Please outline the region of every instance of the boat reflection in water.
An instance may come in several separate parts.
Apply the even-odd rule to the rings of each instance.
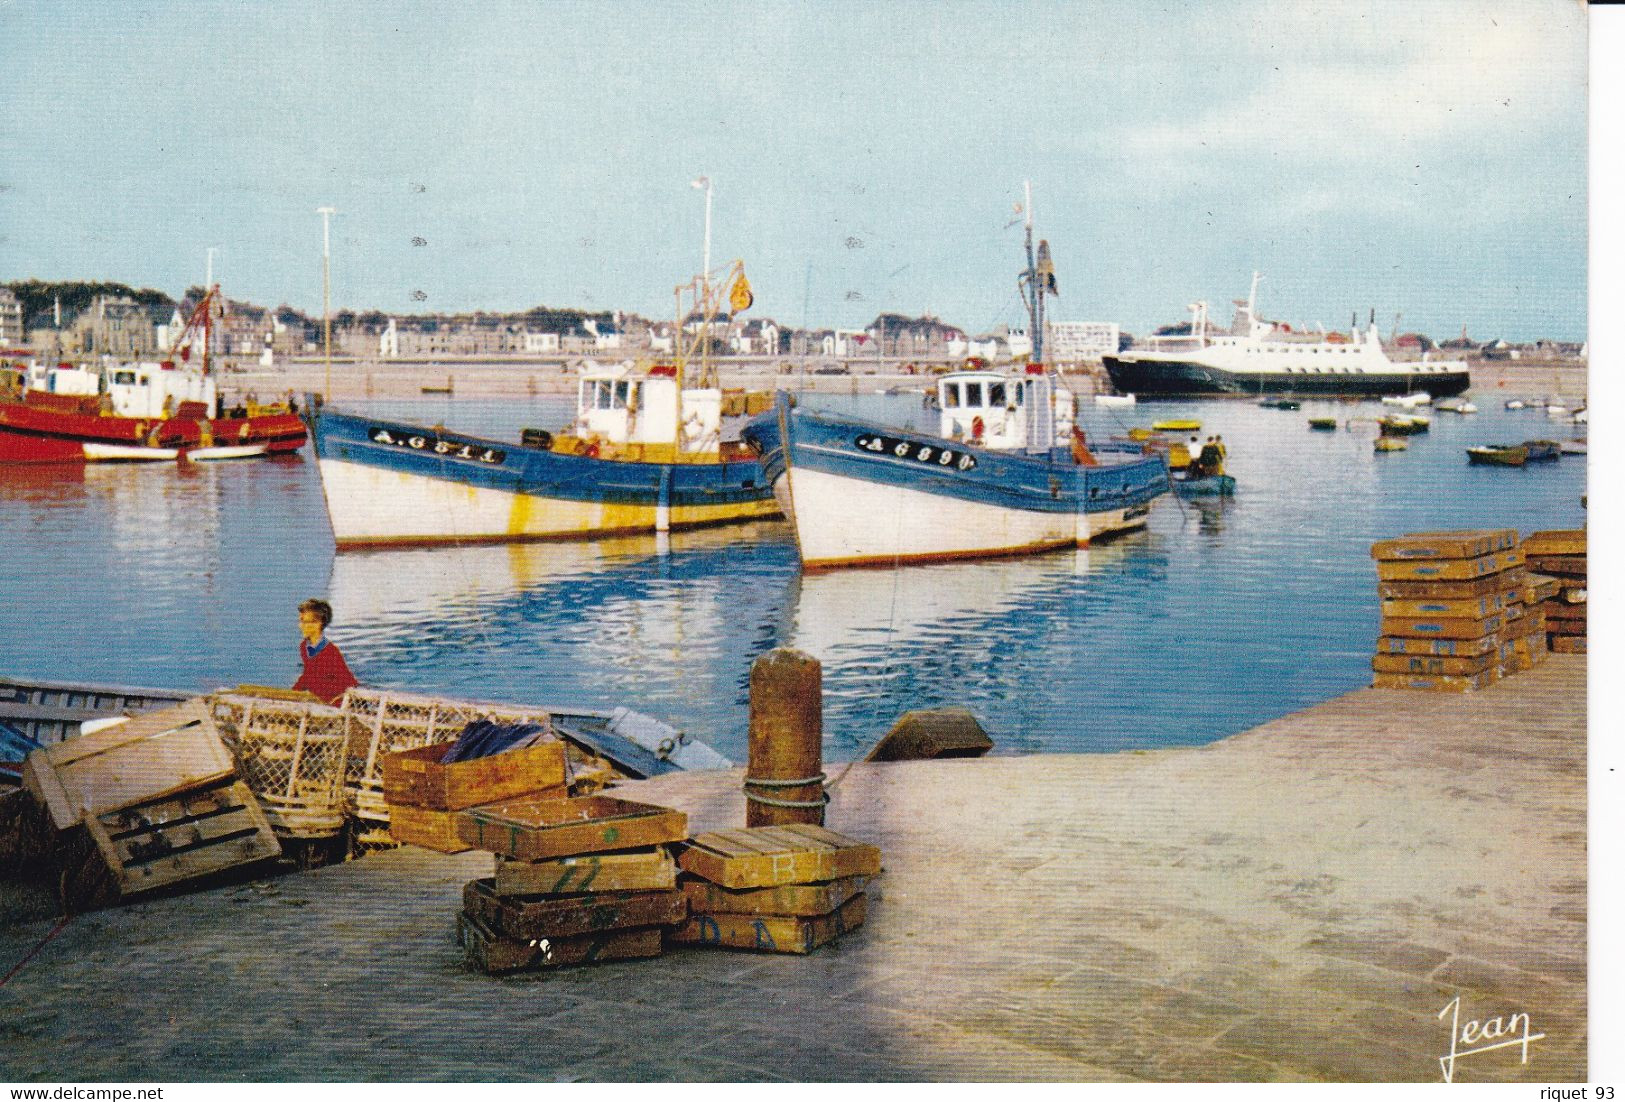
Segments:
[[[910,565],[889,569],[802,574],[794,579],[781,642],[820,659],[824,673],[824,729],[833,760],[862,756],[905,710],[953,705],[970,706],[994,737],[997,753],[1042,749],[1041,731],[1051,714],[1070,711],[1079,688],[1078,649],[1090,649],[1091,622],[1098,617],[1121,620],[1121,602],[1134,599],[1122,582],[1129,574],[1157,573],[1156,538],[1141,532],[1104,545],[1020,558]]]
[[[749,662],[769,646],[794,566],[794,548],[782,523],[768,521],[745,526],[578,542],[510,544],[348,553],[334,556],[329,591],[335,611],[335,633],[353,667],[369,671],[369,683],[423,692],[569,708],[629,706],[690,731],[729,756],[744,759],[744,721]],[[720,738],[714,728],[738,711],[738,730]]]
[[[1144,589],[1166,572],[1158,537],[1143,532],[1101,547],[1023,558],[802,576],[787,524],[761,521],[749,534],[721,529],[576,543],[541,543],[350,553],[334,556],[330,592],[336,613],[334,634],[354,666],[380,687],[571,708],[631,706],[702,739],[736,761],[746,760],[750,665],[773,647],[792,646],[823,662],[826,757],[833,762],[859,755],[904,709],[961,703],[979,714],[1003,751],[1040,749],[1044,730],[1066,721],[1101,637],[1134,622],[1125,607],[1145,604]]]

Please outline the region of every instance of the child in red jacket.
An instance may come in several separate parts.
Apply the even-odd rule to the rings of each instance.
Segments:
[[[302,637],[299,651],[303,669],[292,689],[309,691],[327,704],[336,706],[347,688],[360,684],[347,665],[337,646],[324,638],[324,632],[333,617],[329,602],[310,598],[299,605],[299,620]]]

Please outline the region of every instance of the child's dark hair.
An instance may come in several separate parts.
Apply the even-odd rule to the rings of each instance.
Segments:
[[[311,598],[302,602],[297,608],[300,613],[313,613],[320,621],[324,629],[331,623],[333,614],[331,604],[321,599]]]

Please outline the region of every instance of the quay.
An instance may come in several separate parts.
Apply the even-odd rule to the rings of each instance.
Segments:
[[[490,873],[489,854],[444,856],[408,847],[325,868],[165,898],[71,918],[15,917],[0,930],[0,975],[37,950],[0,988],[0,1069],[13,1081],[719,1081],[1440,1081],[1447,1057],[1454,1082],[1584,1082],[1587,1070],[1586,658],[1556,654],[1535,668],[1470,695],[1361,689],[1203,747],[1097,755],[1034,755],[832,767],[831,828],[880,846],[884,863],[864,928],[804,958],[676,947],[658,959],[496,979],[464,970],[452,932],[464,881]],[[620,787],[616,794],[684,809],[695,833],[744,823],[740,770],[675,775]],[[1502,1046],[1516,1028],[1535,1040]]]

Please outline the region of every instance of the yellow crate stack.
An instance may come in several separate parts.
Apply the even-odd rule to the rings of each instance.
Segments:
[[[1432,691],[1466,692],[1481,689],[1537,660],[1530,656],[1521,666],[1518,653],[1529,654],[1537,615],[1532,615],[1526,602],[1527,577],[1517,532],[1511,528],[1417,533],[1375,542],[1370,551],[1376,563],[1382,617],[1377,651],[1372,660],[1375,687]]]
[[[1540,587],[1540,609],[1544,616],[1547,643],[1554,653],[1587,653],[1587,532],[1582,529],[1534,532],[1520,545],[1529,562],[1532,580],[1538,579]]]

